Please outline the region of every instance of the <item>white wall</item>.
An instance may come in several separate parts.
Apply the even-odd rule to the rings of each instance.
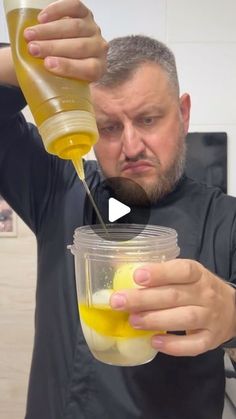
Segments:
[[[0,0],[0,42],[8,42],[9,40],[7,29],[7,25],[6,22],[4,15],[4,13],[3,0]]]
[[[230,194],[236,195],[236,101],[236,27],[235,23],[236,9],[236,4],[235,0],[189,0],[167,0],[167,42],[175,53],[179,70],[180,82],[182,90],[190,92],[192,99],[192,114],[190,130],[195,131],[226,131],[228,135],[228,190]]]
[[[91,7],[104,34],[107,39],[133,33],[142,33],[156,37],[168,44],[175,53],[179,72],[181,91],[191,93],[192,103],[191,131],[226,131],[228,135],[228,192],[236,196],[236,142],[236,23],[236,0],[230,0],[121,0],[117,1],[105,0],[83,0],[87,5]],[[26,384],[31,353],[32,337],[33,301],[35,270],[35,245],[33,237],[20,221],[18,246],[16,239],[0,239],[0,265],[6,268],[0,272],[0,352],[0,419],[19,419],[23,417],[24,403]],[[0,42],[7,41],[2,12],[2,0],[0,0]],[[19,348],[23,341],[28,341],[28,346],[23,344],[24,358],[24,363],[19,355]],[[26,316],[29,321],[25,327]],[[7,328],[10,321],[12,328]],[[22,242],[24,244],[22,257]]]

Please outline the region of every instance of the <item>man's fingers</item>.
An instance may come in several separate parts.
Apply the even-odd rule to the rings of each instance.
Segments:
[[[88,37],[100,32],[100,28],[91,20],[77,19],[68,18],[57,21],[52,22],[48,24],[41,24],[26,28],[24,32],[25,40],[30,41],[36,40],[38,41],[54,39],[64,39]]]
[[[39,58],[44,58],[49,56],[60,57],[63,50],[63,58],[76,59],[82,59],[99,56],[100,58],[102,47],[102,40],[101,43],[101,47],[99,50],[97,42],[94,42],[93,38],[70,39],[70,43],[68,40],[61,39],[61,40],[48,41],[32,43],[28,44],[29,52],[33,55]],[[104,46],[104,55],[105,53],[105,44]],[[34,50],[35,45],[37,49]]]
[[[98,80],[104,72],[104,67],[102,61],[98,59],[92,58],[77,60],[73,60],[64,58],[54,57],[47,57],[45,60],[45,67],[52,72],[57,75],[62,76],[66,75],[70,78],[78,79],[78,73],[80,80],[84,80],[89,82]]]
[[[129,322],[133,328],[137,329],[150,330],[179,331],[192,330],[196,330],[206,328],[206,325],[208,325],[208,317],[209,313],[207,308],[200,307],[196,306],[190,306],[186,307],[181,307],[164,310],[153,311],[134,313],[130,314],[129,318]]]
[[[28,50],[31,55],[35,57],[44,59],[45,68],[50,71],[59,76],[72,78],[89,81],[95,81],[99,79],[104,72],[106,65],[105,57],[108,49],[108,45],[102,37],[100,29],[94,20],[91,12],[83,3],[78,0],[62,0],[52,3],[41,12],[38,16],[39,24],[26,29],[24,33],[25,38],[28,43]]]
[[[201,284],[194,284],[171,285],[127,290],[121,290],[116,293],[112,294],[110,302],[113,309],[117,308],[131,312],[138,312],[156,310],[160,310],[177,307],[194,305],[203,306],[207,304],[207,298],[205,298],[201,291]],[[119,296],[123,297],[124,305],[116,308],[115,304],[119,297]]]
[[[41,23],[49,22],[60,19],[66,16],[83,18],[90,14],[92,17],[92,14],[89,10],[81,1],[77,0],[59,0],[61,1],[56,1],[52,3],[45,8],[39,13],[38,17],[38,21]]]
[[[192,283],[198,281],[201,277],[205,269],[198,262],[186,259],[176,259],[162,263],[156,263],[145,265],[141,268],[136,269],[134,273],[134,279],[137,284],[145,286],[158,286],[170,284],[181,284]]]
[[[153,335],[151,342],[153,347],[163,353],[174,356],[195,356],[205,352],[210,349],[215,349],[210,347],[209,338],[209,332],[206,330],[197,330],[196,332],[186,335],[176,335],[172,334],[158,335]]]

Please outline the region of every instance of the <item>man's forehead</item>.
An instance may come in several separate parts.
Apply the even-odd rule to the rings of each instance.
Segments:
[[[90,85],[92,98],[95,104],[99,105],[99,101],[104,101],[106,98],[113,102],[120,102],[123,100],[130,102],[133,100],[138,101],[143,98],[147,100],[153,96],[162,100],[164,96],[170,93],[170,85],[166,73],[162,70],[160,66],[152,63],[153,64],[146,64],[139,67],[135,73],[129,78],[127,80],[120,83],[116,83],[111,86],[104,86],[96,83]]]
[[[133,117],[144,114],[155,115],[161,114],[165,108],[173,103],[173,98],[169,95],[163,92],[159,93],[152,89],[146,90],[148,91],[141,90],[126,92],[119,91],[117,95],[100,91],[93,92],[92,99],[95,112],[97,117],[106,119],[115,117],[119,114],[126,114]]]

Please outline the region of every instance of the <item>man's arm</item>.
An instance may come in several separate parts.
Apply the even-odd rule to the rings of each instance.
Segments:
[[[17,80],[13,62],[12,58],[11,49],[10,47],[5,47],[0,49],[0,60],[1,64],[0,69],[0,83],[3,84],[7,84],[15,86],[18,86],[18,82]]]
[[[60,173],[65,164],[64,160],[57,159],[45,151],[37,130],[32,124],[27,124],[23,117],[19,112],[26,104],[25,100],[18,85],[10,49],[8,47],[0,49],[0,127],[1,131],[0,142],[0,193],[29,226],[32,230],[37,232],[39,226],[44,217],[44,211],[51,196],[51,189],[56,193],[55,179],[59,178]],[[44,60],[45,69],[59,76],[68,77],[81,80],[94,81],[101,76],[105,67],[107,46],[96,23],[90,10],[78,0],[60,0],[49,4],[38,16],[38,24],[31,28],[25,28],[24,35],[30,54]],[[38,46],[39,53],[35,53],[32,43]]]

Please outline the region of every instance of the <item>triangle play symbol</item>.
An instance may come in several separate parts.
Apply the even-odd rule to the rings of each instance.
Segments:
[[[130,207],[126,205],[114,198],[109,198],[108,207],[108,218],[110,222],[113,222],[121,218],[127,214],[131,212],[131,211]]]

